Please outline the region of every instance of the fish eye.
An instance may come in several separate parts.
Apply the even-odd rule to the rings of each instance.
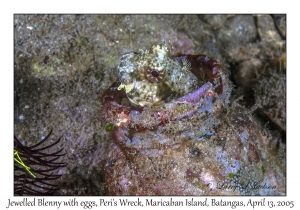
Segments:
[[[153,82],[157,82],[161,81],[164,77],[164,71],[163,69],[159,69],[147,68],[146,72],[146,76],[149,80]]]
[[[155,70],[154,69],[151,73],[152,76],[154,77],[158,77],[159,76],[159,72]]]

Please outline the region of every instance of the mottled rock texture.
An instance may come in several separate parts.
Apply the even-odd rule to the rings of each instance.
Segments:
[[[105,123],[101,115],[100,94],[118,79],[117,68],[120,56],[128,52],[144,49],[154,44],[161,44],[163,39],[173,47],[173,54],[185,53],[194,54],[203,54],[219,58],[230,72],[230,78],[235,86],[230,99],[231,103],[240,95],[245,97],[237,103],[243,104],[247,116],[253,116],[258,136],[251,139],[243,145],[250,155],[241,161],[254,163],[260,159],[259,163],[250,167],[261,167],[261,178],[279,187],[275,194],[286,194],[282,191],[285,181],[285,111],[286,103],[285,98],[273,95],[281,86],[281,94],[284,94],[286,69],[285,64],[285,16],[267,15],[224,15],[220,16],[182,15],[25,15],[19,14],[14,16],[14,133],[26,146],[39,142],[53,128],[53,140],[63,136],[62,141],[67,154],[64,159],[68,166],[58,171],[59,174],[64,174],[59,181],[61,195],[96,195],[125,194],[139,194],[212,194],[232,194],[232,191],[208,191],[206,183],[215,175],[214,171],[201,168],[201,164],[196,164],[199,160],[226,152],[228,160],[232,157],[238,160],[230,146],[241,147],[238,136],[248,132],[235,130],[234,124],[228,125],[228,119],[236,119],[236,115],[224,119],[217,129],[216,134],[202,141],[189,141],[181,149],[175,150],[168,149],[170,156],[164,155],[151,160],[145,157],[127,156],[112,142],[111,134],[105,131]],[[149,171],[149,176],[141,183],[131,183],[127,181],[141,181],[140,171]],[[225,174],[217,176],[216,180],[224,180],[228,173],[225,162],[222,167]],[[122,164],[127,170],[123,177],[117,175],[121,173],[115,166]],[[113,179],[126,190],[119,191],[111,185]],[[173,186],[166,177],[172,177],[176,180],[186,180]],[[130,170],[135,170],[135,167],[145,168],[138,171],[130,177]],[[247,110],[252,107],[259,107],[251,115]],[[273,159],[264,158],[269,152],[274,153]],[[266,192],[253,191],[253,194],[266,194]],[[103,164],[108,158],[112,160],[110,164]],[[237,179],[240,175],[236,172],[233,179]],[[149,184],[153,178],[155,185]],[[241,153],[247,152],[242,147]],[[264,164],[267,159],[271,164]],[[157,161],[156,166],[150,161]],[[226,145],[222,139],[226,137]],[[185,187],[184,193],[181,187]]]

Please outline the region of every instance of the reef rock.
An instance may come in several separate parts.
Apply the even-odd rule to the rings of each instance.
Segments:
[[[108,123],[107,130],[111,132],[112,140],[109,153],[103,162],[105,183],[109,195],[285,195],[285,148],[277,137],[271,135],[268,130],[262,129],[252,116],[250,111],[239,105],[238,101],[230,103],[229,99],[232,86],[228,78],[227,71],[219,60],[203,55],[184,55],[170,56],[167,47],[163,45],[154,45],[150,49],[135,53],[130,53],[122,56],[119,68],[119,80],[111,85],[101,96],[103,119]]]

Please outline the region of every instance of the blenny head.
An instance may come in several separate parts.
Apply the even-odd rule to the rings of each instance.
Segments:
[[[169,49],[164,45],[154,45],[149,49],[140,51],[140,53],[132,52],[123,55],[120,59],[120,63],[118,67],[118,72],[119,80],[121,83],[117,90],[124,89],[130,102],[134,105],[145,107],[144,106],[152,107],[171,100],[172,98],[176,98],[182,96],[195,90],[199,87],[199,80],[190,70],[190,65],[189,61],[185,60],[181,62],[171,57]]]

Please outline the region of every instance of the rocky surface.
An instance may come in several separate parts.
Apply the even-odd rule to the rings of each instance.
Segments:
[[[281,39],[281,38],[278,31],[276,30],[275,25],[273,18],[269,15],[258,15],[257,17],[257,21],[258,33],[262,41],[268,41],[266,42],[273,41],[280,41]]]
[[[285,184],[285,154],[286,102],[285,97],[286,83],[285,78],[286,72],[285,15],[218,15],[91,15],[14,15],[14,131],[19,140],[28,146],[39,141],[53,128],[53,139],[63,136],[62,143],[67,153],[65,160],[69,165],[57,172],[63,175],[59,182],[61,195],[101,195],[114,194],[107,182],[110,176],[102,162],[111,154],[119,157],[120,153],[112,147],[111,134],[105,131],[105,123],[101,117],[101,104],[99,98],[103,91],[117,79],[117,68],[120,56],[125,53],[147,48],[152,45],[162,43],[162,38],[173,47],[172,53],[206,54],[220,59],[230,72],[230,78],[235,86],[230,100],[243,96],[239,103],[252,110],[259,132],[274,144],[272,148],[277,154],[271,165],[264,166],[265,173],[271,178],[275,173],[272,168],[276,163],[283,174],[277,174],[278,179],[273,184],[280,180]],[[179,164],[187,164],[181,159],[166,158],[159,162],[161,168],[154,168],[152,172],[160,176],[164,176],[164,167],[174,167]],[[196,165],[194,170],[185,168],[190,183],[194,182],[199,190],[203,184],[195,174],[199,173],[205,177],[205,172]],[[212,141],[206,140],[190,144],[197,144],[192,153],[198,154],[199,144],[212,145]],[[167,194],[170,190],[163,193],[163,189],[157,188],[156,194]],[[249,159],[255,161],[255,151]],[[261,155],[265,146],[258,148]],[[278,194],[286,194],[279,190]],[[267,131],[264,130],[267,123]]]

